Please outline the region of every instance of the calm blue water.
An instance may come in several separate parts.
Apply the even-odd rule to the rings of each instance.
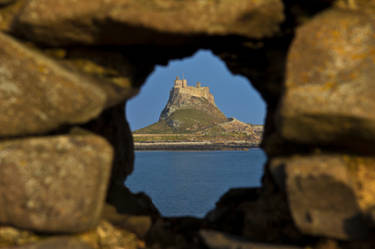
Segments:
[[[167,216],[182,216],[187,215],[199,217],[203,217],[208,211],[214,208],[215,203],[221,195],[231,188],[236,187],[250,187],[259,186],[263,172],[263,165],[267,159],[262,149],[252,149],[248,151],[223,151],[189,152],[156,151],[148,152],[136,152],[135,170],[131,176],[126,180],[126,185],[134,192],[145,192],[150,196],[162,215]]]

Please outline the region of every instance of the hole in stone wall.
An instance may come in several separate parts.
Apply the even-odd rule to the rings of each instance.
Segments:
[[[136,144],[153,142],[154,150],[148,151],[142,151],[136,150],[135,167],[134,171],[128,178],[125,183],[133,192],[144,192],[150,196],[163,216],[189,216],[203,217],[209,210],[213,209],[216,201],[230,188],[247,187],[260,187],[266,156],[260,148],[252,148],[248,150],[216,150],[222,147],[215,147],[210,150],[199,150],[208,145],[201,141],[211,140],[213,136],[219,144],[229,142],[233,138],[232,144],[248,145],[251,137],[255,141],[260,126],[248,126],[246,124],[263,125],[266,109],[265,103],[246,78],[232,75],[223,62],[210,51],[201,49],[189,58],[171,61],[167,67],[157,66],[154,72],[150,75],[138,96],[128,102],[126,113]],[[159,117],[168,100],[170,92],[177,77],[187,80],[189,86],[196,86],[195,82],[202,82],[201,86],[209,86],[209,91],[213,94],[217,107],[224,113],[227,118],[235,118],[241,122],[232,119],[210,123],[206,114],[216,110],[206,109],[206,105],[198,100],[184,99],[174,100],[173,104],[185,107],[184,111],[174,111],[168,108],[172,120],[164,120],[150,127],[154,123],[159,121]],[[177,149],[170,147],[163,148],[164,144],[177,143]],[[198,111],[192,110],[191,105],[199,106]],[[179,150],[181,143],[185,144],[184,150]],[[194,147],[197,142],[199,146]]]

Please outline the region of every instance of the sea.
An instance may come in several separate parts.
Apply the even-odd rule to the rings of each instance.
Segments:
[[[231,188],[248,187],[257,187],[261,185],[261,180],[263,173],[263,167],[266,160],[266,155],[260,148],[255,148],[247,151],[141,151],[135,152],[135,167],[134,171],[126,180],[125,185],[129,187],[132,192],[143,192],[149,195],[163,216],[171,217],[176,216],[184,216],[203,217],[207,212],[215,207],[215,204],[223,194]]]

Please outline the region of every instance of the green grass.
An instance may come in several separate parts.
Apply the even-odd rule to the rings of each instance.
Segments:
[[[136,134],[161,134],[170,133],[174,133],[174,130],[170,127],[167,124],[163,119],[162,121],[158,122],[155,123],[143,128],[139,129],[134,132]]]
[[[185,133],[189,134],[206,128],[211,127],[218,123],[226,121],[226,118],[221,117],[209,114],[207,112],[194,109],[182,109],[176,111],[170,115],[167,120],[163,120],[153,124],[141,129],[135,131],[134,134],[158,134],[181,133]],[[172,120],[174,123],[178,123],[178,126],[172,127],[167,123],[172,124]]]
[[[207,128],[213,126],[218,123],[224,122],[227,119],[215,116],[207,113],[207,112],[194,109],[181,109],[183,110],[178,110],[173,113],[168,119],[173,120],[179,123],[179,126],[175,128],[176,132],[184,133],[188,133],[193,132]]]

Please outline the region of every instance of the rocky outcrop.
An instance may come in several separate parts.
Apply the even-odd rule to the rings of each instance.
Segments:
[[[210,92],[208,87],[204,87],[198,82],[196,87],[188,86],[186,80],[181,80],[177,78],[174,86],[171,90],[167,104],[160,115],[159,122],[135,131],[136,135],[147,134],[190,133],[198,139],[186,138],[176,142],[184,142],[179,144],[168,144],[167,141],[156,141],[161,143],[146,144],[136,143],[136,149],[150,149],[157,148],[164,149],[169,148],[174,150],[183,149],[197,149],[206,147],[206,149],[221,148],[233,149],[242,147],[248,148],[260,143],[263,130],[263,126],[256,127],[233,118],[227,118],[215,104],[214,97]],[[225,134],[227,140],[231,140],[232,144],[224,144],[224,141],[220,140],[221,144],[213,141],[199,140],[198,137],[207,136],[218,139]],[[239,135],[242,140],[251,140],[250,144],[246,141],[239,141]],[[139,142],[140,137],[136,136],[136,142]]]
[[[165,120],[172,128],[176,128],[184,124],[180,124],[182,120],[178,120],[179,116],[173,115],[177,111],[190,110],[188,111],[195,110],[204,113],[203,116],[207,115],[211,118],[212,122],[210,122],[211,125],[215,123],[226,121],[226,117],[219,109],[215,104],[213,95],[209,91],[209,87],[197,87],[187,86],[186,80],[182,81],[186,84],[180,87],[176,85],[180,80],[176,79],[175,86],[171,89],[169,98],[167,104],[161,113],[159,121]],[[186,116],[187,113],[183,114]]]
[[[261,136],[263,131],[263,127],[262,125],[258,125],[258,126],[245,123],[235,118],[229,118],[227,122],[219,124],[217,125],[222,128],[227,132],[241,133],[250,136],[257,136],[257,138],[255,139],[261,140]]]
[[[135,131],[135,133],[140,134],[165,133],[193,133],[226,121],[228,120],[215,104],[213,95],[209,92],[209,88],[200,86],[200,82],[196,87],[188,86],[186,80],[179,80],[177,77],[173,88],[171,89],[169,98],[167,103],[160,115],[159,121],[147,127]]]

